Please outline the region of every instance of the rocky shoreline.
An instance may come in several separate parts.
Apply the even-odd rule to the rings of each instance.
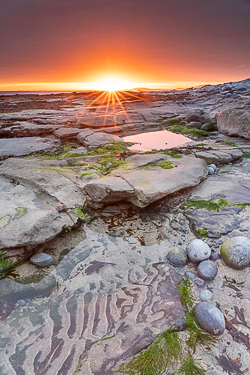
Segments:
[[[232,267],[232,255],[226,256],[220,246],[232,237],[250,239],[249,215],[250,211],[250,79],[240,82],[169,92],[140,92],[135,99],[129,92],[121,105],[127,111],[109,109],[103,104],[83,93],[47,95],[38,97],[24,96],[0,97],[0,204],[1,208],[0,227],[1,270],[3,275],[13,268],[15,273],[1,280],[1,354],[0,369],[2,374],[112,374],[117,368],[154,342],[155,336],[174,326],[179,328],[183,343],[187,332],[183,319],[187,312],[181,303],[178,287],[180,280],[188,276],[191,281],[198,322],[203,310],[202,303],[214,306],[224,319],[225,330],[220,331],[220,343],[204,351],[198,346],[193,359],[202,358],[206,374],[250,374],[249,337],[250,318],[249,309],[249,261],[241,267]],[[163,129],[189,135],[191,143],[172,149],[143,151],[131,151],[128,144],[123,142],[122,136]],[[193,261],[188,248],[194,239],[207,245],[212,253],[198,264]],[[243,246],[244,256],[248,259],[250,249]],[[187,258],[183,264],[176,264],[183,256]]]

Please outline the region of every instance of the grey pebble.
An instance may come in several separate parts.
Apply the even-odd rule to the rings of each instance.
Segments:
[[[197,268],[197,275],[201,278],[206,281],[210,281],[214,280],[217,275],[218,271],[218,267],[217,266],[213,261],[209,260],[205,260],[200,263]]]
[[[36,253],[38,254],[34,254],[30,259],[30,262],[35,265],[41,267],[45,267],[50,265],[54,263],[54,257],[46,253]]]
[[[195,280],[194,278],[194,282],[198,287],[202,287],[205,286],[205,281],[204,280],[200,278],[196,278]]]
[[[216,260],[221,259],[221,254],[214,252],[212,252],[210,258],[208,259],[212,260]]]
[[[200,293],[200,299],[203,301],[208,301],[212,299],[213,295],[214,294],[210,291],[206,289],[204,291],[203,289]]]
[[[25,306],[26,304],[27,303],[23,300],[18,300],[17,303],[19,306]]]
[[[217,168],[215,164],[211,164],[208,166],[214,169],[214,173],[217,169]]]
[[[190,271],[187,271],[185,274],[186,276],[192,280],[193,280],[198,276],[196,274]]]
[[[199,324],[204,330],[213,335],[218,336],[222,334],[224,332],[225,328],[225,320],[220,310],[209,302],[201,302],[196,305],[194,310],[195,314],[196,317]]]
[[[209,258],[211,254],[211,250],[209,246],[203,241],[199,239],[193,239],[195,240],[191,241],[187,248],[187,253],[190,260],[190,261],[194,263],[198,263]]]
[[[208,174],[210,175],[214,174],[215,171],[214,170],[212,167],[209,167],[208,170]]]
[[[174,247],[172,248],[171,248],[166,257],[170,264],[171,264],[174,266],[179,267],[183,266],[187,264],[187,257],[186,253],[182,248],[178,247]]]

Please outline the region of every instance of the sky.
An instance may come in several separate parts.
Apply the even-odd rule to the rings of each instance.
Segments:
[[[135,86],[161,88],[190,87],[202,84],[228,82],[250,78],[250,0],[70,0],[0,0],[0,90],[68,89],[72,90],[92,88],[101,80],[122,80]]]

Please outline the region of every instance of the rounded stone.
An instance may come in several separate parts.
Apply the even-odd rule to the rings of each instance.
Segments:
[[[198,276],[196,274],[190,271],[188,271],[184,274],[190,279],[193,280]]]
[[[169,263],[176,267],[180,267],[186,265],[187,263],[187,257],[186,253],[182,248],[178,247],[175,247],[171,248],[166,257]]]
[[[242,236],[238,236],[229,239],[224,242],[223,243],[221,247],[221,255],[225,262],[231,267],[235,269],[242,269],[250,265],[250,240],[246,237]]]
[[[214,174],[215,171],[214,170],[212,167],[209,167],[208,170],[208,174],[210,175]]]
[[[206,289],[204,291],[203,289],[200,293],[200,299],[203,301],[208,301],[212,299],[213,295],[214,294],[210,291]]]
[[[193,239],[195,240],[191,241],[187,248],[187,254],[190,261],[194,263],[198,263],[209,258],[211,254],[211,250],[209,246],[203,241],[199,239]]]
[[[19,300],[18,299],[17,304],[22,307],[26,305],[26,304],[25,300]]]
[[[199,287],[204,287],[205,285],[205,281],[202,279],[197,277],[196,279],[195,277],[194,283]]]
[[[217,266],[213,261],[209,260],[205,260],[200,263],[197,268],[197,275],[201,278],[206,281],[210,281],[214,280],[218,272],[218,270]]]
[[[208,166],[214,169],[215,172],[217,169],[217,168],[215,164],[211,164]]]
[[[221,259],[221,254],[214,252],[212,252],[209,259],[212,260],[216,260]]]
[[[225,328],[225,320],[223,315],[219,309],[210,303],[208,302],[199,302],[195,307],[194,312],[197,320],[199,324],[204,330],[213,335],[218,336],[222,334],[224,332]]]
[[[46,253],[36,253],[38,254],[34,254],[30,259],[30,262],[35,265],[40,267],[44,267],[49,266],[54,263],[54,257]]]

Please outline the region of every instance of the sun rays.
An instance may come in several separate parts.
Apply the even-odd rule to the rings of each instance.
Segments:
[[[144,99],[138,91],[124,90],[113,90],[114,87],[119,85],[111,81],[112,85],[108,83],[107,89],[109,86],[109,89],[104,91],[98,91],[100,90],[93,91],[88,95],[89,103],[77,114],[83,117],[86,113],[86,117],[93,116],[93,111],[97,117],[103,119],[102,127],[103,131],[108,130],[108,127],[115,127],[117,133],[119,132],[118,125],[122,126],[123,122],[130,123],[133,128],[132,122],[130,118],[129,113],[133,111],[133,102],[136,100],[145,101],[147,102],[149,100]],[[117,121],[117,117],[120,117],[121,120],[122,114],[124,119],[121,121]],[[127,105],[131,106],[131,110],[124,107]]]

